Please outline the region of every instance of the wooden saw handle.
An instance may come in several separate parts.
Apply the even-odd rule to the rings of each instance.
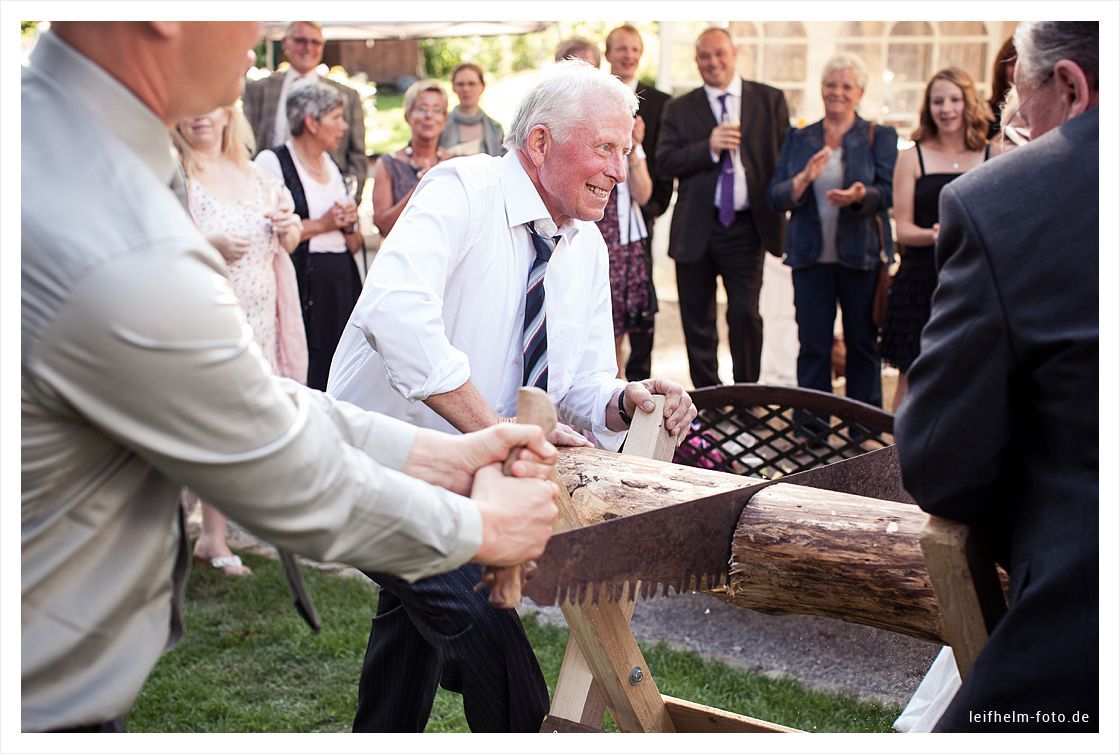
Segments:
[[[522,387],[519,391],[517,417],[517,424],[533,424],[540,427],[546,436],[552,432],[556,424],[556,415],[555,408],[545,391],[535,387]],[[487,568],[483,577],[483,583],[489,580],[491,589],[489,600],[492,605],[501,608],[514,608],[520,603],[522,595],[521,589],[522,569],[521,565],[499,568]],[[508,476],[512,474],[511,467],[524,446],[519,446],[512,449],[503,464],[503,473]]]

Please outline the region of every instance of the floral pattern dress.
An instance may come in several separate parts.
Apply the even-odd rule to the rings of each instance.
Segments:
[[[286,188],[278,185],[270,186],[271,179],[253,164],[255,194],[245,199],[231,200],[216,196],[193,177],[188,184],[188,206],[196,225],[205,237],[222,233],[244,235],[250,239],[249,251],[234,262],[228,264],[231,282],[240,305],[252,330],[254,339],[273,372],[278,372],[277,301],[277,286],[273,255],[282,250],[276,241],[270,221],[266,214],[276,209]]]
[[[621,239],[617,206],[617,188],[614,188],[607,202],[603,218],[596,222],[607,246],[609,261],[609,275],[612,298],[612,311],[615,337],[640,330],[644,319],[651,306],[649,271],[645,262],[643,241],[639,240],[623,243]]]

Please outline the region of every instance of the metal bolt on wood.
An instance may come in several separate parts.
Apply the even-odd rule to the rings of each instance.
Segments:
[[[630,685],[635,686],[641,682],[644,678],[644,674],[640,667],[635,666],[630,672],[629,677],[629,681]]]

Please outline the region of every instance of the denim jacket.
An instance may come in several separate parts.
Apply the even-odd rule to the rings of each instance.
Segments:
[[[875,125],[873,152],[868,141],[869,122],[858,117],[842,139],[844,188],[859,180],[866,186],[867,194],[862,203],[841,207],[838,218],[836,246],[840,264],[848,268],[868,270],[875,268],[880,262],[880,242],[875,220],[877,215],[882,219],[883,243],[889,259],[893,262],[893,244],[888,211],[891,205],[893,173],[897,156],[897,133],[891,126]],[[815,196],[811,183],[798,202],[793,199],[793,178],[824,145],[823,119],[802,129],[790,128],[785,138],[768,192],[768,204],[776,211],[790,211],[790,216],[785,239],[785,263],[796,270],[815,264],[822,251],[822,230]]]

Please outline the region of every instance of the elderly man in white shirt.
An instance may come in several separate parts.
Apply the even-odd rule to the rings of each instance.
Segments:
[[[175,644],[181,634],[180,605],[190,556],[179,501],[180,487],[188,486],[255,533],[294,552],[417,579],[469,561],[510,566],[542,552],[556,514],[550,462],[556,455],[537,429],[507,425],[461,438],[411,427],[397,420],[365,412],[272,375],[236,302],[221,255],[200,235],[169,186],[177,175],[168,129],[180,119],[233,101],[261,28],[258,23],[58,22],[38,40],[22,83],[21,320],[21,730],[116,731],[160,654]],[[528,441],[514,474],[541,478],[505,479],[496,461]]]
[[[332,363],[328,393],[419,425],[450,431],[471,431],[515,416],[517,389],[527,383],[545,387],[565,424],[552,438],[557,443],[585,444],[584,434],[606,449],[618,449],[635,410],[653,411],[652,394],[666,394],[664,425],[679,441],[696,413],[688,394],[671,381],[657,379],[628,383],[616,379],[606,246],[593,221],[601,218],[613,186],[624,180],[637,101],[632,91],[617,79],[576,60],[555,65],[522,102],[506,141],[509,152],[502,158],[481,155],[444,161],[426,175],[378,254]],[[355,731],[423,731],[437,684],[462,693],[468,723],[474,731],[537,731],[548,709],[547,689],[515,611],[492,608],[483,593],[472,592],[480,569],[466,568],[412,585],[371,573],[383,587],[363,668]],[[543,304],[537,297],[543,273]]]

